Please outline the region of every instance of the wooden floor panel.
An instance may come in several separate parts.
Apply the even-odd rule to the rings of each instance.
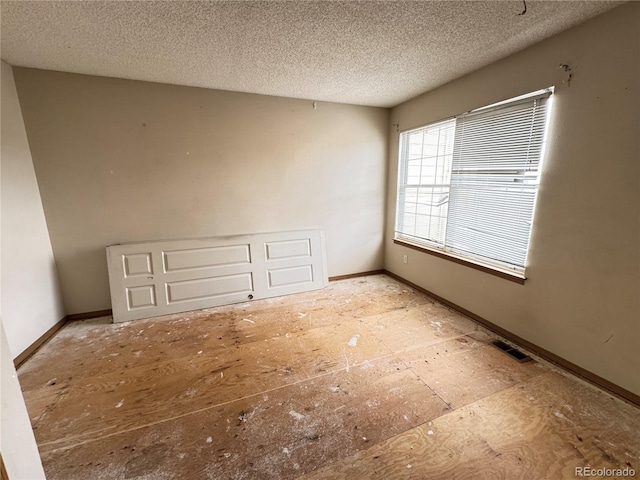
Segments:
[[[399,351],[425,345],[433,344],[446,339],[461,336],[476,331],[479,327],[471,320],[438,304],[426,304],[418,306],[399,309],[367,317],[365,324],[370,331],[387,347],[395,351]]]
[[[158,423],[143,425],[145,418],[141,419],[140,426],[123,433],[108,431],[90,438],[76,439],[76,445],[66,447],[55,444],[44,445],[42,449],[44,462],[55,459],[56,470],[49,478],[92,478],[95,469],[86,469],[88,463],[119,478],[118,469],[136,459],[145,452],[156,452],[161,458],[155,459],[147,473],[152,478],[163,478],[166,467],[189,456],[183,470],[171,470],[173,478],[204,478],[215,473],[214,478],[292,478],[301,473],[319,468],[329,459],[338,459],[437,417],[448,411],[448,407],[406,367],[392,356],[383,359],[353,365],[350,369],[323,375],[301,382]],[[158,449],[157,443],[165,443],[170,449]]]
[[[544,372],[546,367],[535,362],[519,363],[496,348],[488,344],[493,337],[485,333],[474,332],[473,336],[465,336],[440,342],[436,344],[401,352],[398,356],[407,363],[409,367],[449,405],[455,409],[502,390]],[[481,337],[484,341],[477,340]]]
[[[407,479],[411,478],[448,479],[553,479],[576,478],[575,467],[622,469],[628,466],[637,469],[640,462],[640,418],[636,409],[572,378],[553,372],[547,372],[449,413],[303,477],[304,480],[331,479]]]
[[[471,320],[385,276],[379,275],[333,282],[325,290],[114,325],[106,319],[70,323],[18,371],[47,476],[51,479],[134,479],[453,478],[572,478],[575,466],[640,467],[640,416],[638,410],[538,361],[520,364],[488,344],[494,337]]]

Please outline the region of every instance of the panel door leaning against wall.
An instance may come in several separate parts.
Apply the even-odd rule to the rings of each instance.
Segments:
[[[323,230],[312,230],[153,242],[143,242],[114,245],[106,248],[114,323],[120,322],[296,293],[323,288],[328,284]]]

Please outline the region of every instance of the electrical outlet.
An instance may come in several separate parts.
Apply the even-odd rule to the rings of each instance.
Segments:
[[[403,263],[407,264],[408,262],[408,255],[403,255]]]

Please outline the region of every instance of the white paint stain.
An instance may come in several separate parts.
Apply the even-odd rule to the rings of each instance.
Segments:
[[[379,401],[376,399],[372,400],[368,400],[366,401],[366,405],[370,408],[374,408],[379,406]]]
[[[307,316],[307,314],[299,312],[298,313],[299,318],[303,318]]]
[[[212,443],[212,437],[207,437],[206,442],[207,443]]]
[[[305,417],[305,415],[298,413],[293,410],[292,409],[289,413],[292,417],[299,421],[304,419]]]
[[[404,417],[405,421],[409,421],[408,417],[406,416],[408,415],[403,415],[403,419]]]
[[[115,405],[115,408],[119,408],[123,405],[124,401],[124,399],[123,399]]]
[[[427,433],[428,435],[432,435],[435,433],[431,430],[428,430]]]
[[[250,322],[248,323],[254,324],[256,323],[252,320],[245,318],[243,318],[243,321]]]
[[[349,339],[348,346],[355,347],[357,344],[358,339],[360,336],[359,334],[355,334],[350,340]]]
[[[374,364],[369,361],[370,360],[366,360],[360,364],[360,368],[362,369],[366,369],[374,367]]]
[[[203,353],[202,349],[201,351],[198,351],[197,354],[199,355]]]
[[[407,468],[411,469],[409,468],[412,468],[412,465],[410,464],[408,464],[407,467]]]
[[[335,393],[339,392],[340,391],[340,387],[336,386],[332,386],[331,388],[330,386],[330,390]]]
[[[568,418],[560,412],[554,412],[554,415],[557,417],[568,421]]]

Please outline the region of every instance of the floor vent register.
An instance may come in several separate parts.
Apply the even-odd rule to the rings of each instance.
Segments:
[[[490,343],[497,348],[521,363],[527,362],[532,360],[531,357],[503,342],[499,340],[496,340]]]

